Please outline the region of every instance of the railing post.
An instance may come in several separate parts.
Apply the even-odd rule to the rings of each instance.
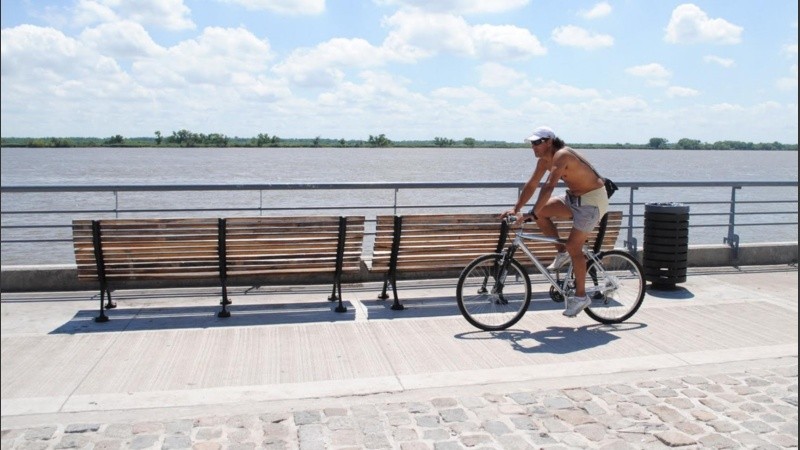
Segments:
[[[632,255],[637,256],[637,250],[638,252],[637,243],[637,239],[633,236],[634,198],[634,191],[638,190],[638,187],[634,186],[630,186],[629,203],[628,221],[627,234],[627,238],[624,242],[624,244],[627,249]]]
[[[397,199],[399,188],[394,188],[394,195],[393,210],[393,214],[396,215],[397,215]]]
[[[731,191],[731,197],[729,218],[728,225],[728,236],[723,238],[723,242],[728,244],[732,251],[732,259],[738,259],[739,239],[738,234],[735,234],[735,217],[736,195],[736,190],[741,188],[741,186],[732,186]]]
[[[119,192],[115,190],[113,193],[115,200],[115,205],[114,210],[115,214],[115,218],[119,218],[118,193]]]
[[[259,216],[263,216],[263,189],[260,189],[259,192]]]

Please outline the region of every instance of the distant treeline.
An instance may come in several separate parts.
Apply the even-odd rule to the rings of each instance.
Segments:
[[[250,138],[231,137],[218,133],[205,134],[192,132],[184,129],[164,137],[160,131],[156,131],[153,137],[138,137],[126,138],[118,134],[109,138],[77,137],[24,138],[0,138],[0,147],[60,148],[77,147],[160,147],[168,148],[191,147],[299,147],[356,148],[363,147],[374,148],[387,147],[410,148],[428,147],[437,148],[527,148],[529,144],[522,142],[512,142],[479,140],[469,137],[458,140],[442,137],[436,137],[430,140],[413,140],[393,141],[384,134],[371,135],[365,140],[332,139],[319,137],[296,139],[284,139],[264,132]],[[675,143],[670,143],[667,139],[654,137],[646,143],[605,143],[599,144],[567,143],[574,148],[634,149],[741,150],[798,150],[798,144],[766,143],[758,143],[738,141],[720,141],[709,143],[698,140],[684,138]]]

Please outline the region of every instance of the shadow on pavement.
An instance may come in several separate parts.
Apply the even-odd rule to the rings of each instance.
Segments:
[[[567,354],[605,345],[620,338],[616,333],[647,327],[643,323],[624,323],[616,325],[605,325],[599,324],[576,327],[568,327],[552,326],[539,331],[512,329],[491,332],[477,331],[455,335],[457,339],[496,339],[508,341],[512,349],[524,353],[534,353]]]
[[[694,298],[695,296],[692,292],[685,288],[680,286],[665,287],[650,285],[646,287],[647,295],[664,299],[685,300]]]
[[[369,319],[396,319],[449,316],[457,316],[461,315],[454,296],[440,296],[436,297],[410,298],[401,300],[404,309],[400,311],[391,310],[393,300],[369,300],[360,302],[367,308]],[[548,298],[533,299],[527,311],[545,311],[560,310],[564,308],[563,303],[556,303]]]
[[[98,310],[81,310],[71,320],[52,331],[50,334],[68,334],[178,329],[197,328],[195,329],[251,326],[353,321],[355,316],[353,305],[348,305],[348,310],[342,314],[334,311],[338,302],[295,303],[232,305],[228,308],[232,315],[227,318],[220,318],[216,316],[220,310],[220,306],[185,306],[163,307],[158,306],[134,307],[121,307],[105,311],[110,320],[103,323],[94,322],[94,318],[98,316]]]

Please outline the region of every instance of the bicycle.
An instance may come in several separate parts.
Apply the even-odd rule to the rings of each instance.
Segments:
[[[500,253],[491,253],[477,257],[465,267],[459,277],[456,294],[458,306],[462,314],[469,323],[478,328],[487,331],[503,330],[517,323],[529,308],[534,290],[544,295],[545,290],[552,301],[562,302],[576,291],[572,262],[566,264],[563,274],[560,270],[551,274],[525,244],[525,240],[565,244],[565,239],[524,232],[520,229],[510,245]],[[587,262],[586,291],[593,303],[584,310],[592,319],[604,324],[620,323],[632,317],[641,306],[645,293],[645,281],[641,264],[628,252],[617,249],[596,252],[585,244],[582,249]],[[528,271],[515,257],[518,250],[527,255],[533,266],[533,283]],[[509,225],[517,219],[510,215],[505,219]]]

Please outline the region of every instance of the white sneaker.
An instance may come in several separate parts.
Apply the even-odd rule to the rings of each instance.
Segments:
[[[568,297],[566,302],[567,306],[563,314],[568,317],[574,317],[578,315],[584,309],[591,304],[591,300],[588,296],[584,295],[583,297]]]
[[[552,263],[546,268],[549,271],[555,271],[561,268],[564,264],[568,263],[571,259],[570,255],[565,251],[563,252],[558,252]]]

